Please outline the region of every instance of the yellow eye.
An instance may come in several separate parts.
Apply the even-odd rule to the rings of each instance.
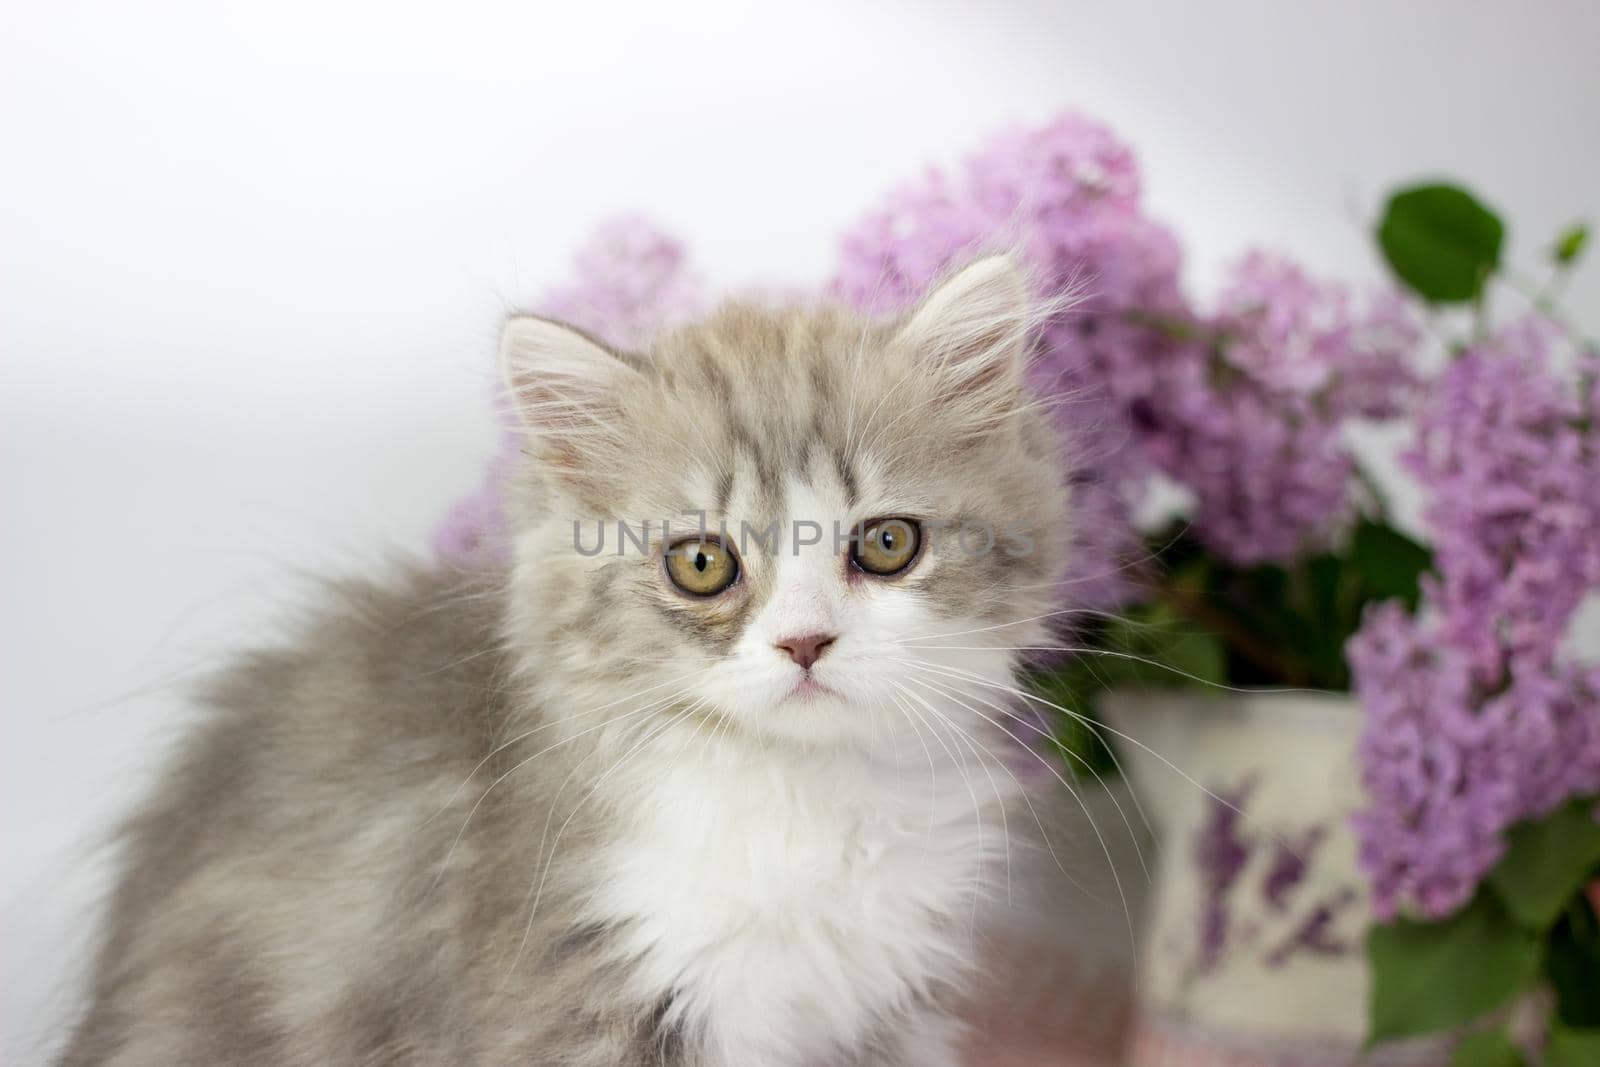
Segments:
[[[920,528],[914,520],[903,518],[885,518],[871,521],[864,528],[858,541],[852,544],[851,559],[855,565],[868,573],[879,576],[890,576],[905,570],[916,558],[920,548]]]
[[[696,597],[710,597],[721,593],[733,584],[739,573],[737,559],[729,549],[716,539],[689,538],[670,545],[665,553],[665,566],[669,579],[681,590]]]

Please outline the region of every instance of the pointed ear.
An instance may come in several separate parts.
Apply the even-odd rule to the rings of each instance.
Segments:
[[[581,332],[557,322],[533,316],[518,315],[505,320],[500,339],[501,370],[508,394],[519,419],[541,446],[543,457],[556,466],[575,467],[585,447],[619,434],[619,391],[639,372],[618,355]]]
[[[955,388],[1008,390],[1022,387],[1033,307],[1026,276],[1010,257],[993,256],[974,262],[942,281],[910,315],[896,336],[896,342],[949,374]]]

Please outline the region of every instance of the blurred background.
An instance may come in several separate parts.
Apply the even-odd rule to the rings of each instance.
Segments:
[[[1382,279],[1369,231],[1386,188],[1440,173],[1466,181],[1513,222],[1507,259],[1537,263],[1551,234],[1595,204],[1600,181],[1600,6],[1584,0],[1514,3],[1410,2],[1092,4],[1030,1],[1004,4],[608,5],[297,3],[8,4],[0,26],[0,474],[4,488],[0,732],[0,1057],[34,1063],[69,1006],[88,911],[104,879],[97,838],[138,790],[179,718],[178,687],[222,651],[267,633],[315,575],[422,548],[449,504],[476,484],[497,439],[488,410],[498,318],[566,275],[572,248],[601,216],[636,209],[686,238],[714,286],[815,285],[833,264],[839,231],[928,162],[948,163],[999,125],[1076,108],[1107,123],[1139,153],[1149,214],[1172,225],[1186,249],[1186,286],[1207,294],[1224,262],[1252,243],[1285,249],[1314,271],[1358,282]],[[1578,275],[1566,303],[1591,336],[1600,325],[1600,270]]]

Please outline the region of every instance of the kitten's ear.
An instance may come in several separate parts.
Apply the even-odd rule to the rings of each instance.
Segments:
[[[507,391],[519,419],[541,445],[545,460],[559,466],[576,467],[585,448],[620,431],[618,393],[639,372],[603,345],[571,327],[539,317],[519,315],[505,320],[500,339],[501,370]]]
[[[1022,386],[1032,319],[1032,304],[1026,275],[1009,256],[993,256],[974,262],[944,280],[914,309],[896,336],[896,342],[952,375],[954,386],[983,390],[1007,391]]]

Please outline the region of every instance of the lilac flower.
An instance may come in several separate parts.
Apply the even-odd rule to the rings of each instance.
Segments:
[[[1417,327],[1397,294],[1383,291],[1361,308],[1344,286],[1315,280],[1286,258],[1256,249],[1237,262],[1219,299],[1213,325],[1225,341],[1227,363],[1276,397],[1316,399],[1328,419],[1357,416],[1374,419],[1391,418],[1404,413],[1417,385],[1409,363],[1419,340]]]
[[[1356,818],[1361,863],[1372,884],[1374,909],[1380,918],[1391,918],[1408,903],[1430,918],[1449,914],[1471,898],[1479,882],[1504,852],[1504,832],[1516,822],[1546,815],[1572,796],[1600,792],[1600,669],[1568,663],[1517,663],[1505,689],[1486,698],[1472,685],[1468,654],[1450,646],[1428,622],[1412,617],[1396,602],[1372,608],[1348,650],[1357,693],[1369,716],[1358,755],[1369,804]]]
[[[1572,353],[1561,330],[1544,319],[1522,320],[1462,355],[1441,377],[1420,427],[1419,443],[1407,462],[1433,495],[1426,517],[1434,533],[1438,576],[1428,592],[1442,616],[1442,637],[1468,654],[1475,678],[1492,685],[1504,675],[1509,657],[1547,661],[1564,636],[1569,621],[1587,591],[1600,587],[1600,405],[1594,384],[1600,364],[1593,354]],[[1563,376],[1557,368],[1576,364],[1577,375]]]
[[[575,326],[618,348],[634,348],[643,344],[656,330],[692,316],[706,304],[702,283],[688,267],[682,243],[646,220],[632,215],[603,221],[575,255],[573,281],[548,293],[537,305],[540,312]],[[502,557],[506,524],[500,489],[514,462],[521,439],[507,423],[501,445],[479,489],[456,504],[434,534],[434,553],[444,559],[461,562]],[[503,402],[497,405],[503,421],[512,418]]]
[[[1465,656],[1439,642],[1396,601],[1369,609],[1363,625],[1346,650],[1358,696],[1368,716],[1357,757],[1369,804],[1354,820],[1360,843],[1359,860],[1371,884],[1374,911],[1381,919],[1393,918],[1402,903],[1413,902],[1426,916],[1444,916],[1467,901],[1504,848],[1500,835],[1512,811],[1508,783],[1477,779],[1472,770],[1484,764],[1484,750],[1494,739],[1485,738],[1472,712]]]
[[[1373,883],[1375,911],[1387,918],[1409,903],[1428,916],[1444,916],[1465,902],[1504,851],[1504,833],[1513,823],[1546,815],[1571,797],[1600,793],[1600,666],[1564,661],[1558,652],[1581,598],[1600,584],[1600,429],[1593,354],[1562,352],[1563,334],[1546,321],[1529,318],[1467,351],[1443,372],[1419,420],[1419,444],[1408,461],[1432,494],[1426,517],[1434,534],[1436,575],[1425,584],[1428,614],[1413,619],[1396,603],[1372,608],[1347,650],[1357,693],[1369,715],[1359,755],[1370,804],[1356,819],[1363,866]]]
[[[628,350],[642,346],[659,328],[683,321],[704,310],[707,302],[703,282],[689,267],[682,243],[644,218],[630,215],[611,218],[599,224],[574,257],[575,274],[571,282],[548,293],[539,304],[539,312],[574,326],[615,347]]]
[[[1303,551],[1324,548],[1346,516],[1354,463],[1345,440],[1345,428],[1354,419],[1392,418],[1406,411],[1417,386],[1409,364],[1419,339],[1418,330],[1396,298],[1382,294],[1360,309],[1343,287],[1315,280],[1286,259],[1256,251],[1235,264],[1216,310],[1203,327],[1210,344],[1187,346],[1184,360],[1172,360],[1145,405],[1144,447],[1154,463],[1195,495],[1194,531],[1215,553],[1240,564],[1292,559]]]
[[[508,428],[504,428],[500,447],[490,461],[482,482],[477,489],[453,504],[433,534],[432,549],[437,558],[458,563],[500,560],[504,555],[504,532],[506,528],[506,517],[503,510],[502,485],[511,468],[516,451],[517,436]]]

